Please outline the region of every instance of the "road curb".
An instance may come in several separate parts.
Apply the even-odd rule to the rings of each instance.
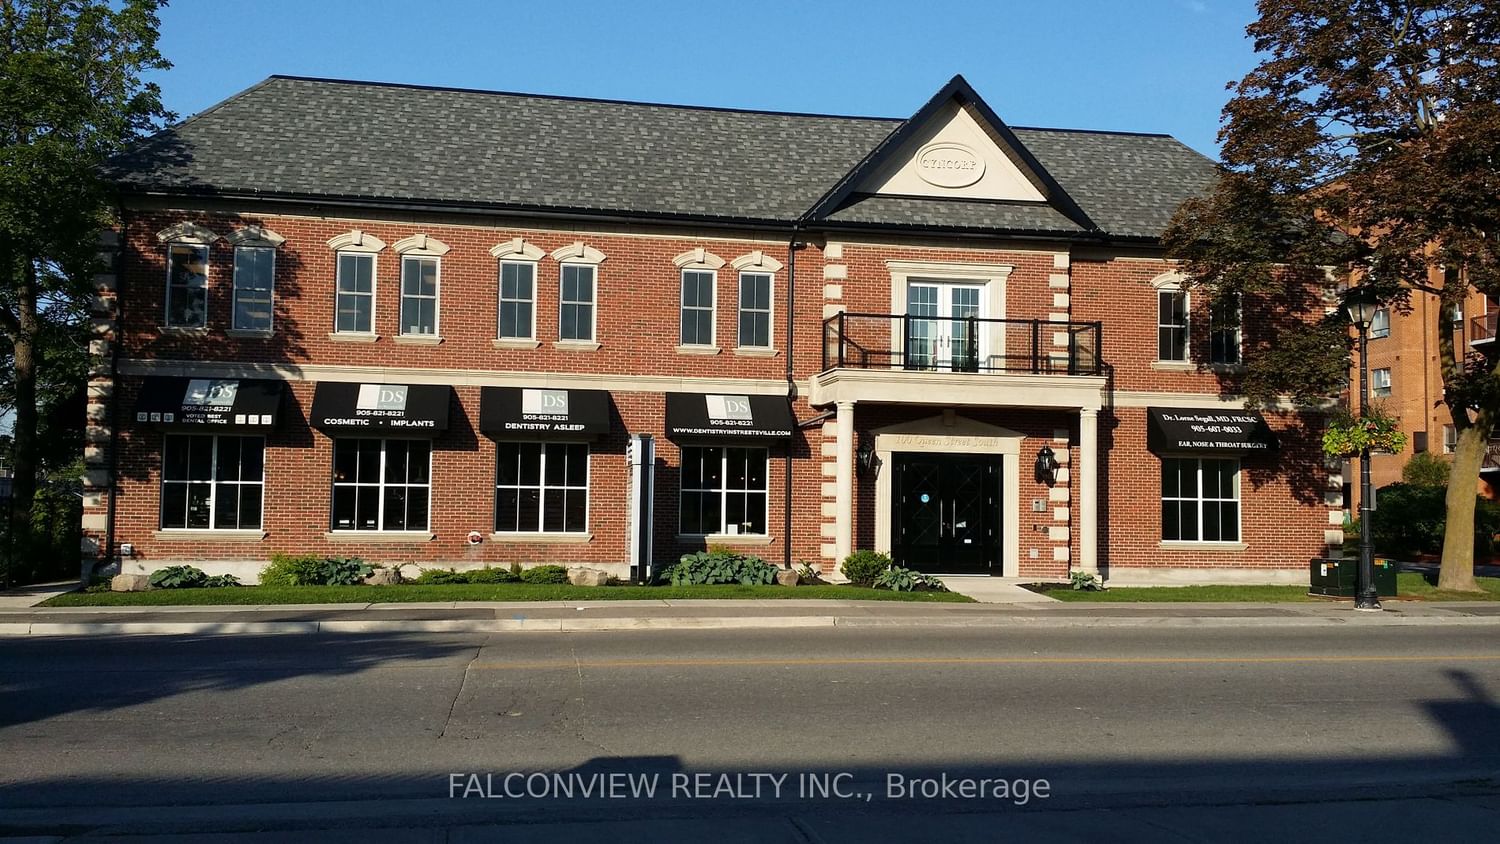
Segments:
[[[1275,618],[1150,616],[1093,618],[1073,616],[1029,615],[885,618],[866,616],[744,616],[467,619],[226,622],[0,622],[0,636],[243,635],[333,635],[384,633],[550,633],[650,630],[707,630],[819,628],[1004,628],[1203,628],[1418,627],[1500,627],[1500,617],[1279,617]]]

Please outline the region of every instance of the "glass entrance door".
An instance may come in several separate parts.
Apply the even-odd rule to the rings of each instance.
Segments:
[[[999,573],[1001,569],[1001,459],[998,455],[901,453],[892,455],[892,551],[895,564],[926,572],[949,573]]]
[[[943,282],[913,282],[908,285],[905,331],[905,369],[977,371],[984,356],[984,337],[977,320],[983,318],[984,286]]]

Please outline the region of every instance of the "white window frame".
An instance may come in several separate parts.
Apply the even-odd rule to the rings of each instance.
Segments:
[[[538,482],[534,485],[519,483],[502,485],[498,476],[500,455],[497,447],[494,510],[492,525],[496,533],[533,535],[540,534],[567,535],[581,535],[589,533],[591,518],[592,449],[587,442],[546,440],[535,444],[539,446]],[[536,490],[538,494],[538,507],[536,527],[532,530],[523,529],[518,525],[516,530],[503,531],[498,527],[499,511],[499,497],[501,489],[526,490]],[[545,529],[546,497],[549,490],[564,491],[576,491],[581,489],[585,495],[584,526],[580,529],[574,530],[550,531]],[[585,476],[582,487],[567,484],[565,476],[563,485],[549,485],[546,481],[548,447],[553,445],[564,446],[582,446],[584,450]],[[518,446],[534,443],[514,441],[502,441],[497,446]]]
[[[335,294],[333,331],[337,334],[358,336],[375,334],[375,329],[377,322],[378,298],[378,261],[375,254],[366,252],[346,251],[335,252],[336,265],[335,270]],[[339,315],[340,297],[347,296],[370,296],[370,325],[365,329],[341,329],[339,323]],[[371,269],[371,288],[368,294],[356,291],[346,292],[342,289],[343,274],[341,270],[344,256],[370,260]]]
[[[597,265],[579,262],[562,262],[559,269],[558,328],[558,337],[560,342],[569,343],[598,343],[597,323],[599,306],[598,273]],[[589,305],[591,318],[589,337],[563,337],[561,331],[563,323],[562,316],[564,307],[569,305],[580,306],[585,304]],[[591,299],[586,302],[582,300],[569,300],[564,298],[564,277],[569,268],[587,270],[591,275]]]
[[[500,340],[537,340],[537,331],[538,266],[537,261],[510,259],[501,259],[497,266],[497,310],[496,337]],[[530,320],[527,334],[523,336],[508,336],[502,333],[503,317],[503,308],[507,302],[516,303],[526,302],[530,307]],[[526,267],[531,273],[530,281],[531,295],[525,300],[517,298],[505,299],[503,292],[503,278],[505,266]]]
[[[211,249],[210,244],[181,240],[166,243],[166,295],[163,314],[163,326],[170,329],[206,329],[208,323]],[[173,251],[179,248],[186,248],[201,252],[203,257],[203,303],[201,317],[197,324],[185,323],[172,322],[173,289],[178,288],[184,290],[192,290],[190,286],[174,284],[173,279],[174,258]]]
[[[1368,339],[1382,339],[1388,337],[1390,333],[1390,311],[1388,307],[1381,307],[1376,310],[1369,329]]]
[[[386,478],[386,469],[388,457],[388,447],[391,442],[418,442],[398,437],[339,437],[334,438],[333,465],[330,472],[329,524],[331,533],[350,534],[393,533],[430,533],[431,529],[434,502],[433,493],[432,456],[434,451],[431,441],[419,440],[427,444],[428,467],[426,484],[398,483],[387,483]],[[332,473],[336,467],[338,443],[372,440],[380,442],[380,464],[377,475],[378,481],[373,483],[354,481],[340,482]],[[386,489],[399,487],[408,489],[425,487],[427,491],[427,524],[419,528],[389,529],[385,527]],[[341,487],[356,488],[355,519],[358,513],[357,490],[361,488],[378,488],[377,528],[338,528],[335,517],[335,499],[337,491]]]
[[[1392,384],[1391,369],[1387,367],[1371,369],[1370,378],[1371,394],[1377,397],[1389,397],[1392,393]]]
[[[1226,328],[1214,318],[1218,308],[1222,307],[1222,299],[1216,301],[1211,305],[1208,317],[1209,329],[1209,344],[1210,364],[1218,366],[1243,366],[1243,299],[1240,293],[1223,294],[1233,297],[1233,325]],[[1234,361],[1213,360],[1215,345],[1214,340],[1215,334],[1233,332]]]
[[[718,274],[716,270],[689,267],[681,270],[679,277],[679,344],[684,346],[717,347],[717,284]],[[709,304],[706,308],[702,304],[690,306],[686,304],[685,297],[687,278],[689,273],[708,275],[710,283]],[[710,331],[708,341],[687,342],[683,336],[689,309],[695,312],[708,311]]]
[[[1156,361],[1164,363],[1186,363],[1192,361],[1191,314],[1191,297],[1189,292],[1174,284],[1157,285],[1154,290],[1156,301],[1156,347]],[[1179,330],[1183,331],[1183,356],[1179,358],[1161,358],[1162,346],[1162,331],[1167,330]],[[1182,311],[1184,321],[1181,325],[1162,323],[1162,298],[1163,294],[1182,297]]]
[[[265,454],[266,448],[265,437],[251,434],[219,434],[184,432],[164,433],[160,456],[161,464],[158,493],[158,529],[162,531],[179,531],[194,532],[207,530],[221,532],[262,531],[265,521]],[[206,437],[212,440],[210,456],[210,477],[207,481],[199,480],[169,480],[166,476],[168,442],[175,439],[190,439],[195,437]],[[168,485],[189,486],[202,483],[209,484],[209,514],[207,527],[193,527],[185,524],[181,527],[166,527],[165,522],[166,489]],[[250,528],[216,528],[218,509],[218,493],[220,485],[257,486],[261,489],[260,524]],[[222,437],[259,440],[261,451],[261,472],[259,480],[249,481],[243,479],[232,481],[222,481],[218,479],[220,441]]]
[[[736,313],[736,342],[738,348],[753,349],[768,349],[774,347],[775,320],[775,274],[763,270],[747,269],[739,271],[737,294],[738,292],[738,305]],[[766,278],[767,288],[767,306],[765,310],[746,308],[744,300],[744,282],[746,276],[757,276]],[[767,335],[765,344],[747,344],[743,335],[741,320],[745,312],[766,314]]]
[[[231,306],[231,329],[243,332],[260,332],[269,333],[274,330],[275,283],[276,265],[276,247],[268,245],[236,245],[234,249],[234,255]],[[238,260],[241,250],[269,253],[271,263],[269,284],[265,289],[267,296],[267,307],[270,312],[270,321],[264,326],[243,326],[238,323],[240,295],[242,288],[240,281],[239,264]]]
[[[1164,508],[1168,502],[1196,502],[1196,539],[1167,539],[1163,533],[1161,540],[1163,544],[1212,545],[1242,545],[1244,534],[1242,484],[1243,466],[1237,458],[1190,455],[1162,455],[1163,470],[1167,461],[1186,461],[1196,464],[1196,497],[1181,496],[1167,497],[1164,488],[1159,490],[1159,505]],[[1203,506],[1205,502],[1221,503],[1233,500],[1236,516],[1236,537],[1231,539],[1204,540],[1204,525]],[[1203,463],[1209,460],[1234,464],[1233,499],[1206,496],[1203,477]]]
[[[401,258],[399,299],[398,306],[398,336],[411,338],[436,339],[441,337],[442,260],[438,256],[415,254],[403,254]],[[426,262],[431,261],[435,268],[435,277],[434,293],[430,296],[423,294],[408,294],[405,289],[406,267],[408,262]],[[405,317],[405,307],[408,299],[426,300],[431,299],[433,303],[433,324],[431,333],[408,332]]]
[[[1457,428],[1453,425],[1443,425],[1443,454],[1451,454],[1455,453],[1457,445],[1458,435]]]
[[[691,445],[681,448],[685,454],[688,450],[717,449],[720,453],[720,485],[717,489],[679,487],[679,507],[677,528],[681,536],[720,536],[731,535],[726,532],[727,500],[729,493],[762,493],[765,503],[765,512],[762,520],[766,527],[762,534],[736,534],[740,536],[764,537],[769,536],[770,524],[769,516],[770,500],[769,490],[771,485],[769,448],[745,445],[725,444],[721,445]],[[719,533],[682,533],[683,523],[683,499],[686,493],[719,493]],[[764,489],[731,489],[727,486],[728,474],[728,451],[735,448],[759,452],[765,462],[764,474],[765,484]]]

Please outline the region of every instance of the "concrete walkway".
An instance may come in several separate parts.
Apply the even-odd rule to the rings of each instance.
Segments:
[[[45,584],[37,584],[0,591],[0,610],[29,608],[58,595],[72,591],[78,587],[77,581],[64,581]]]
[[[981,603],[998,604],[1052,604],[1059,603],[1054,599],[1024,588],[1019,584],[1035,582],[1035,578],[1007,578],[982,575],[943,575],[938,578],[952,591],[968,596]]]

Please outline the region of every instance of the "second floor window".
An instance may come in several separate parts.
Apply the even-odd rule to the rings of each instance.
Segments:
[[[1390,313],[1388,308],[1378,308],[1374,315],[1369,330],[1369,339],[1379,339],[1388,337],[1390,332]]]
[[[165,326],[169,327],[192,328],[204,328],[207,321],[207,277],[208,247],[199,245],[175,243],[168,246],[168,277]]]
[[[534,339],[535,290],[534,286],[536,265],[528,262],[501,262],[499,272],[499,314],[498,337],[502,339]]]
[[[741,273],[739,281],[739,311],[738,346],[746,348],[766,348],[770,347],[771,291],[772,276],[764,273]]]
[[[1379,368],[1371,371],[1371,389],[1374,396],[1381,397],[1388,397],[1392,394],[1391,371],[1389,368]]]
[[[1222,296],[1213,303],[1210,312],[1210,363],[1222,365],[1236,365],[1241,363],[1241,324],[1242,312],[1240,294],[1235,293]]]
[[[1158,361],[1188,361],[1188,294],[1184,291],[1163,289],[1158,291]]]
[[[336,332],[373,333],[373,315],[375,295],[375,256],[370,254],[339,253],[337,258],[336,305]]]
[[[237,247],[234,254],[233,303],[233,317],[232,328],[237,330],[268,331],[272,328],[272,308],[275,250],[267,247]]]
[[[595,266],[579,264],[563,264],[561,270],[560,308],[559,315],[559,339],[565,341],[594,341],[595,334]]]
[[[439,275],[439,259],[430,257],[407,257],[402,259],[402,287],[400,333],[409,336],[436,336],[438,329]]]
[[[714,344],[715,282],[715,272],[702,270],[684,270],[681,275],[680,344],[685,345],[695,345],[710,346]]]

